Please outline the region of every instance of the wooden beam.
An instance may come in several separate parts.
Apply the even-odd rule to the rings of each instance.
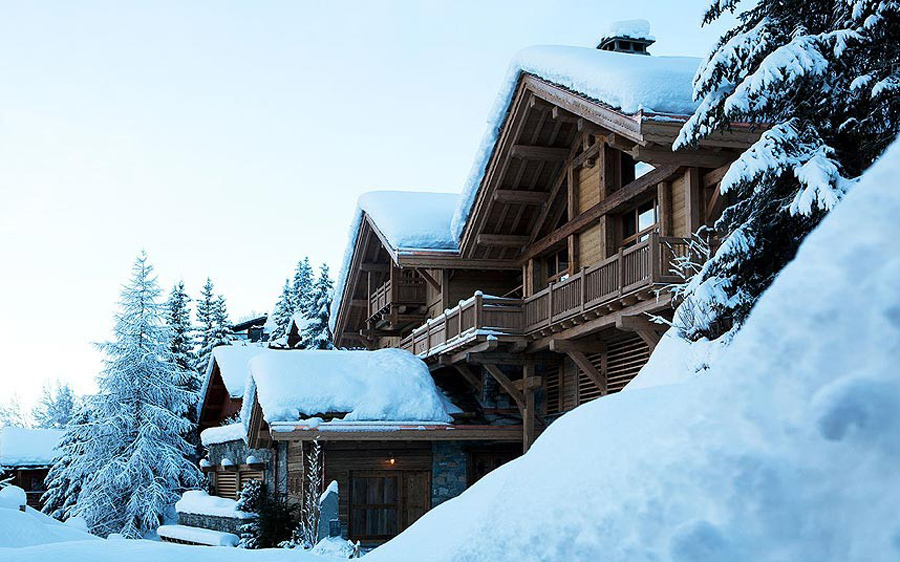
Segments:
[[[438,361],[443,364],[450,365],[462,362],[469,362],[470,358],[479,354],[488,352],[497,348],[498,344],[498,340],[489,340],[480,343],[472,347],[449,356],[441,356]],[[472,362],[477,364],[477,360]]]
[[[503,189],[499,189],[494,192],[493,197],[494,201],[504,203],[509,203],[538,206],[544,204],[549,198],[550,194],[546,192],[536,191],[527,191]]]
[[[528,390],[531,390],[542,387],[542,377],[530,375],[521,379],[513,381],[512,380],[513,384],[519,391],[524,392]]]
[[[483,365],[492,364],[498,365],[520,366],[531,364],[547,364],[554,363],[559,360],[552,355],[542,354],[531,354],[527,356],[523,353],[489,352],[476,352],[474,347],[469,350],[461,353],[466,353],[466,363]]]
[[[366,299],[351,299],[350,302],[350,306],[353,307],[358,307],[363,308],[368,307],[369,303]]]
[[[635,180],[607,197],[558,229],[532,244],[522,259],[527,260],[543,253],[553,246],[569,236],[578,232],[590,226],[604,215],[608,213],[650,189],[656,187],[658,183],[667,179],[679,169],[675,166],[666,166],[656,169]]]
[[[374,263],[362,263],[359,267],[360,271],[367,272],[388,273],[391,268],[390,264]]]
[[[608,391],[608,387],[606,373],[597,370],[591,362],[583,352],[574,350],[565,352],[579,368],[583,372],[595,383],[600,390],[601,395],[606,395]]]
[[[684,181],[685,217],[688,222],[688,227],[689,233],[693,234],[699,229],[701,222],[702,211],[701,207],[703,203],[701,191],[701,180],[698,168],[687,168],[685,171]]]
[[[479,234],[476,240],[478,245],[493,246],[516,247],[524,247],[529,241],[529,236],[495,234]]]
[[[672,218],[671,190],[668,182],[660,182],[657,187],[658,218],[660,231],[660,236],[671,236],[673,231]]]
[[[534,146],[517,144],[511,147],[510,155],[514,157],[538,160],[565,160],[569,154],[570,148],[558,148],[538,146]]]
[[[601,353],[606,351],[606,344],[601,341],[589,341],[567,340],[554,339],[550,341],[549,348],[552,352],[563,353],[572,351],[576,351],[584,353]]]
[[[475,388],[476,388],[479,393],[482,391],[482,383],[481,379],[474,374],[466,365],[462,364],[458,364],[454,366],[461,376]]]
[[[484,367],[488,372],[514,400],[521,411],[525,410],[526,406],[526,402],[524,394],[518,390],[512,382],[500,369],[497,365],[489,364],[485,364]]]
[[[318,429],[298,427],[289,431],[282,430],[271,434],[274,441],[313,441],[317,439],[321,441],[391,441],[398,442],[421,441],[441,441],[445,440],[454,441],[501,441],[516,442],[522,439],[523,430],[522,426],[477,426],[457,425],[437,429],[403,428],[386,431],[382,430],[362,431],[327,431]]]
[[[534,377],[534,365],[528,365],[523,369],[524,393],[524,408],[522,409],[523,429],[523,453],[527,452],[536,439],[536,431],[535,424],[536,416],[535,389],[541,385],[539,381],[537,387],[527,383],[533,379],[541,380],[537,377]]]
[[[422,268],[417,268],[416,270],[434,290],[440,292],[441,290],[441,284],[436,281],[434,277],[429,274],[426,269]]]
[[[651,330],[637,330],[636,332],[641,339],[647,344],[651,353],[652,353],[659,342],[661,338],[658,332]]]

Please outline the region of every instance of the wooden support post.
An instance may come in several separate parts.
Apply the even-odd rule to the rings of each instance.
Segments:
[[[524,393],[525,404],[522,411],[523,425],[523,453],[527,452],[536,439],[535,422],[536,417],[535,388],[532,386],[527,386],[523,389]],[[524,379],[526,382],[534,373],[534,365],[525,365],[523,369]]]
[[[500,369],[496,364],[485,364],[484,367],[488,372],[514,400],[521,412],[525,409],[526,403],[524,393],[520,392],[511,381]]]
[[[672,236],[672,221],[671,192],[668,182],[660,182],[657,187],[658,218],[660,233],[661,236]]]
[[[702,210],[701,208],[703,203],[701,189],[701,180],[700,173],[698,168],[687,168],[685,172],[685,217],[688,222],[689,231],[691,234],[695,233],[701,225]]]
[[[468,382],[480,393],[482,390],[482,383],[481,378],[477,376],[464,364],[459,364],[455,365],[456,369],[463,377]]]

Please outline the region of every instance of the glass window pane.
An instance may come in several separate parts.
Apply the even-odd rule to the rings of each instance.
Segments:
[[[639,214],[638,219],[638,231],[641,231],[652,226],[656,223],[656,213],[655,204],[652,202],[645,205],[640,206],[638,210]]]

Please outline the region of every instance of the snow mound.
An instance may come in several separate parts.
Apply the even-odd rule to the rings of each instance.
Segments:
[[[344,420],[367,421],[402,421],[447,422],[451,421],[440,392],[436,387],[425,363],[407,351],[396,349],[383,349],[375,351],[311,350],[286,351],[272,350],[253,359],[250,364],[251,376],[243,401],[242,420],[249,420],[255,397],[259,403],[267,423],[294,421],[324,413],[346,413]]]
[[[900,560],[900,439],[900,290],[900,253],[895,245],[900,233],[900,144],[895,144],[802,245],[796,257],[759,301],[744,327],[704,374],[687,383],[631,390],[597,400],[566,414],[548,428],[527,454],[486,476],[465,493],[428,513],[405,532],[369,555],[367,560],[466,561],[538,560],[671,561],[727,560],[736,562],[804,560],[827,562]],[[641,377],[656,378],[645,370]]]
[[[599,39],[596,43],[601,43],[605,40],[617,37],[636,39],[644,39],[653,41],[656,38],[650,34],[650,22],[642,19],[634,19],[632,20],[625,20],[615,21],[610,24],[607,30]]]
[[[348,559],[352,557],[356,551],[353,543],[340,537],[325,537],[314,546],[310,551],[313,555],[344,559]]]
[[[5,427],[0,430],[0,466],[11,467],[46,466],[52,464],[56,452],[56,448],[63,434],[63,431],[51,429],[29,429],[17,427]]]
[[[0,506],[0,548],[19,548],[51,543],[75,541],[101,540],[96,537],[74,527],[60,523],[30,508],[25,512]],[[0,560],[8,560],[4,553],[0,550]]]
[[[207,446],[245,439],[247,434],[241,421],[236,423],[215,427],[208,428],[201,432],[201,441],[204,446]]]
[[[27,502],[27,496],[24,490],[16,486],[6,486],[0,490],[0,508],[12,509],[17,510],[22,506],[25,506]]]
[[[210,496],[207,492],[199,490],[186,491],[175,505],[176,512],[180,513],[224,517],[240,519],[247,519],[255,517],[254,514],[241,511],[237,508],[237,501],[232,499]]]
[[[514,95],[519,78],[524,74],[534,75],[544,80],[580,94],[627,114],[634,114],[640,111],[682,115],[691,115],[698,104],[692,98],[692,82],[701,59],[687,57],[647,56],[599,50],[592,48],[565,46],[534,46],[522,50],[514,57],[504,83],[488,119],[488,128],[476,153],[475,159],[452,220],[451,229],[455,240],[461,236]]]

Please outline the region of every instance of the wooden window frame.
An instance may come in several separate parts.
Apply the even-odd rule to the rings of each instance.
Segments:
[[[628,210],[620,214],[620,228],[621,238],[620,247],[628,247],[643,241],[653,232],[658,231],[660,220],[660,208],[656,197],[652,197],[636,204]],[[637,230],[640,225],[640,213],[639,209],[648,203],[651,203],[654,214],[654,222],[649,226],[641,230]],[[636,233],[626,237],[624,234],[625,230],[625,221],[630,216],[634,221]]]

